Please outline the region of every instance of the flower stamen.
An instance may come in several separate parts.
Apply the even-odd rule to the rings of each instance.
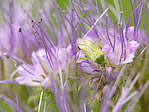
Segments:
[[[10,58],[17,62],[22,68],[30,74],[34,76],[35,75],[28,70],[21,64],[19,60],[16,59],[7,53],[4,53],[4,55],[8,60]]]

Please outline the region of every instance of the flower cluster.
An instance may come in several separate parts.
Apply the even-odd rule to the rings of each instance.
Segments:
[[[120,112],[124,104],[126,111],[131,111],[139,100],[149,85],[149,81],[147,78],[143,84],[139,78],[146,77],[145,73],[147,64],[143,60],[147,60],[147,56],[144,55],[148,53],[148,42],[147,29],[140,29],[141,19],[143,11],[142,8],[148,3],[135,0],[130,2],[132,8],[127,22],[125,22],[124,14],[121,1],[121,12],[102,1],[100,7],[98,0],[90,1],[86,0],[85,2],[73,0],[70,0],[69,4],[65,4],[65,8],[59,7],[60,2],[42,1],[39,6],[33,5],[34,2],[29,5],[28,2],[24,3],[24,12],[23,10],[16,1],[11,0],[8,2],[2,2],[2,4],[9,4],[7,10],[2,5],[0,7],[4,13],[2,15],[6,24],[0,26],[0,60],[2,63],[5,59],[3,55],[9,60],[9,63],[15,64],[15,69],[12,67],[10,71],[14,71],[11,74],[11,79],[1,80],[0,84],[9,83],[16,83],[20,85],[25,85],[25,87],[30,87],[31,92],[35,92],[34,87],[41,91],[40,99],[38,99],[39,104],[28,108],[33,108],[39,112],[42,111],[49,111],[70,112],[74,111],[85,112],[89,111],[96,112],[96,111],[107,112],[111,111],[116,112]],[[113,19],[110,19],[110,9],[118,18],[118,22],[112,23]],[[7,101],[14,109],[14,105],[18,104],[18,99],[12,103],[13,98],[10,97],[11,100]],[[0,66],[0,74],[1,76],[5,75],[3,62]],[[17,108],[24,112],[25,110],[20,104]],[[130,26],[131,21],[134,21],[134,25]],[[115,2],[116,8],[118,8],[118,2]],[[147,7],[144,12],[144,13],[148,12]],[[28,97],[29,101],[31,101],[31,96]],[[135,84],[140,86],[135,88]],[[2,98],[5,99],[5,98],[2,94]],[[143,65],[145,67],[139,67]]]

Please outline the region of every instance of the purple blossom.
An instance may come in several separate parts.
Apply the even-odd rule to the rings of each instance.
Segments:
[[[35,55],[39,55],[39,53],[35,54],[33,51],[32,55],[34,59],[34,61],[37,61],[35,62],[37,63],[33,62],[35,63],[33,65],[25,63],[24,63],[17,67],[17,69],[12,73],[11,77],[13,78],[13,76],[17,73],[20,75],[15,78],[16,83],[23,84],[21,85],[37,86],[41,86],[39,85],[46,87],[44,88],[48,88],[50,84],[49,78],[46,75],[44,70],[43,69],[41,64],[40,63],[41,59],[40,61],[39,58],[35,58],[38,57]]]
[[[121,19],[125,16],[123,16],[123,11],[121,14],[118,19],[119,19],[119,21],[118,26],[109,19],[108,14],[106,15],[105,20],[100,21],[95,27],[94,25],[100,14],[99,13],[96,9],[97,8],[98,10],[98,7],[92,8],[92,2],[87,1],[88,4],[83,4],[83,6],[81,2],[74,1],[74,3],[76,3],[79,8],[77,9],[82,12],[84,13],[85,19],[85,20],[81,22],[88,28],[87,33],[85,30],[83,33],[83,38],[84,38],[93,42],[96,46],[100,37],[100,48],[105,54],[105,58],[106,66],[105,73],[109,74],[111,75],[107,75],[106,80],[110,79],[112,78],[107,76],[111,76],[115,77],[113,79],[117,78],[118,80],[118,77],[124,74],[119,73],[119,69],[120,65],[123,66],[125,64],[133,62],[133,58],[135,57],[136,52],[140,46],[148,43],[147,35],[145,30],[139,29],[140,19],[141,15],[142,3],[140,2],[136,2],[138,3],[134,5],[137,6],[134,8],[132,4],[132,11],[126,25],[122,22],[126,21]],[[89,83],[89,85],[93,84],[93,83],[98,81],[101,77],[96,75],[101,74],[102,74],[102,68],[99,69],[97,63],[94,63],[90,68],[90,64],[93,62],[90,60],[84,60],[79,58],[86,58],[87,56],[83,53],[81,49],[80,48],[77,54],[77,58],[81,60],[77,61],[78,67],[80,69],[84,72],[93,75],[93,77]],[[112,105],[110,105],[111,95],[108,94],[111,90],[110,86],[105,93],[104,92],[105,96],[103,96],[104,101],[102,102],[102,106],[101,110],[104,111],[104,109],[106,109]],[[122,100],[128,101],[129,100],[133,98],[131,97],[137,94],[134,92],[127,98],[129,99],[123,97]],[[129,26],[132,16],[133,14],[134,16],[134,22],[135,22],[134,26],[130,27]],[[118,72],[116,73],[111,73],[114,71],[110,70],[108,71],[109,67],[111,70],[112,68],[107,66],[114,66],[114,70]],[[85,11],[86,6],[88,8],[90,12],[90,17]],[[124,103],[122,104],[118,102],[117,105],[119,105],[117,109],[120,108]],[[135,10],[138,14],[135,15]],[[128,94],[123,93],[127,96]],[[80,15],[78,18],[80,17],[82,19]],[[104,9],[106,8],[105,6]]]
[[[52,15],[56,18],[57,24],[58,22],[57,26],[54,25],[50,17],[48,18],[49,11],[45,13],[45,10],[40,10],[41,15],[43,18],[38,22],[35,21],[37,20],[32,20],[32,25],[34,34],[34,36],[29,38],[32,39],[35,44],[37,44],[38,50],[31,53],[32,52],[28,49],[27,50],[30,54],[32,62],[32,64],[29,64],[16,57],[10,53],[5,53],[4,55],[8,58],[12,59],[18,63],[19,65],[13,73],[12,72],[11,78],[15,78],[8,80],[0,81],[0,83],[18,83],[22,85],[35,86],[41,86],[45,89],[51,89],[53,94],[54,94],[55,99],[58,110],[62,112],[69,112],[71,111],[68,94],[68,85],[67,85],[70,73],[72,76],[75,72],[75,43],[77,31],[74,28],[73,24],[76,24],[74,20],[72,24],[69,18],[63,25],[62,20],[62,19],[57,12]],[[26,34],[22,36],[24,40],[27,36],[33,35],[32,34],[25,32],[24,27],[23,25],[19,30],[20,34],[24,33]],[[24,43],[24,47],[28,48],[27,42],[26,40]],[[48,32],[42,27],[44,26],[45,28],[48,24]],[[73,37],[70,37],[70,32],[72,32]],[[36,37],[37,41],[34,41],[34,37]],[[69,37],[69,43],[66,42]],[[38,42],[40,42],[41,46],[38,45]],[[59,11],[63,12],[60,8]],[[54,27],[49,27],[49,26],[53,26]],[[26,25],[25,28],[27,28]]]
[[[112,24],[111,20],[109,20],[108,15],[106,15],[105,20],[100,22],[96,26],[96,30],[93,28],[95,23],[91,23],[94,25],[88,25],[89,22],[85,22],[83,23],[90,27],[87,33],[84,33],[85,36],[83,38],[87,39],[91,41],[97,45],[99,39],[97,38],[100,38],[100,46],[102,50],[105,54],[105,58],[108,58],[113,64],[117,65],[122,64],[126,64],[132,62],[134,57],[135,53],[139,47],[140,44],[147,43],[147,36],[145,32],[145,30],[141,30],[136,26],[129,27],[130,21],[132,16],[137,9],[142,8],[141,3],[138,3],[138,4],[134,10],[135,11],[132,11],[128,21],[125,30],[122,22],[123,12],[119,17],[121,18],[119,18],[120,20],[118,24],[118,30],[115,24]],[[92,19],[96,21],[97,19],[96,15],[94,16],[89,16],[83,10],[84,15],[86,16],[87,20],[91,20]],[[137,20],[136,23],[137,24],[139,25],[140,20],[139,19],[135,19]],[[91,13],[92,13],[97,10],[90,10],[90,14]],[[83,8],[83,7],[80,2],[80,8],[84,9]],[[88,8],[90,9],[91,7],[87,5]],[[103,21],[104,26],[101,24]],[[81,58],[80,55],[79,58]],[[140,18],[140,15],[139,16]],[[140,33],[141,32],[143,33]]]
[[[139,43],[133,40],[129,42],[125,41],[125,47],[124,49],[121,47],[122,45],[121,41],[119,39],[115,40],[115,48],[113,52],[113,48],[108,44],[105,45],[102,49],[103,52],[106,52],[106,56],[110,59],[110,61],[116,65],[121,64],[126,64],[132,62],[136,51],[139,46]],[[126,52],[122,54],[123,51],[124,51]]]
[[[120,64],[124,64],[132,62],[134,57],[135,53],[139,46],[139,43],[136,41],[132,40],[128,41],[127,39],[124,39],[123,42],[120,40],[120,36],[117,34],[115,34],[115,36],[118,38],[114,38],[114,33],[115,32],[111,31],[113,29],[111,28],[109,32],[109,37],[111,41],[111,44],[110,44],[108,39],[106,37],[106,33],[103,32],[106,32],[102,29],[99,31],[103,31],[101,35],[102,35],[100,42],[101,43],[100,45],[102,48],[102,52],[105,52],[105,54],[113,64],[117,65]],[[95,35],[92,31],[87,37],[84,38],[87,39],[91,41],[97,45],[98,41],[98,38],[92,36]],[[80,58],[84,58],[83,54],[80,53],[80,55],[83,55],[78,57]],[[110,45],[112,44],[112,46]],[[94,34],[91,34],[92,33]]]
[[[44,49],[40,49],[36,52],[34,52],[32,53],[32,57],[33,65],[25,63],[18,67],[17,68],[14,72],[11,77],[12,77],[17,73],[20,75],[15,78],[17,83],[25,85],[34,86],[41,86],[45,88],[50,88],[52,85],[52,80],[54,79],[56,81],[58,77],[57,74],[61,74],[62,71],[64,71],[66,75],[67,74],[69,69],[68,68],[70,63],[72,69],[74,67],[73,64],[74,57],[71,53],[71,45],[67,47],[69,48],[55,48],[56,52],[53,49],[52,52],[54,56],[52,57],[52,61],[53,62],[49,61],[54,64],[52,64],[52,69],[49,65],[48,60],[46,56],[45,50]],[[22,67],[23,65],[23,69]]]
[[[39,86],[45,89],[50,89],[54,95],[54,100],[55,100],[58,111],[65,112],[69,112],[79,110],[86,112],[90,108],[92,112],[91,105],[86,100],[88,96],[87,95],[93,94],[86,90],[86,87],[91,87],[95,94],[93,97],[96,97],[99,103],[101,103],[100,107],[100,111],[110,111],[111,104],[113,107],[113,112],[119,112],[124,104],[130,100],[137,96],[141,97],[142,93],[138,91],[130,92],[133,88],[137,80],[138,82],[139,75],[137,75],[130,85],[122,87],[122,91],[121,96],[118,101],[114,105],[111,99],[115,93],[121,78],[125,71],[125,64],[133,62],[133,59],[137,50],[141,45],[148,44],[147,34],[146,34],[145,30],[139,30],[140,19],[140,15],[137,9],[140,9],[141,14],[142,3],[138,2],[134,9],[132,4],[132,9],[130,17],[126,25],[123,19],[122,21],[123,13],[119,16],[119,20],[118,27],[109,19],[106,7],[103,1],[102,8],[97,6],[97,0],[94,5],[92,1],[86,0],[87,4],[82,1],[70,0],[72,6],[71,10],[67,5],[66,7],[68,11],[62,10],[59,6],[57,10],[55,8],[57,4],[54,2],[45,2],[45,6],[50,3],[50,6],[55,6],[50,9],[54,10],[52,17],[47,14],[49,14],[51,10],[45,9],[39,9],[39,13],[41,17],[40,21],[36,20],[39,18],[35,13],[36,19],[32,20],[30,24],[24,23],[24,20],[30,21],[29,12],[27,10],[27,14],[22,13],[22,9],[18,7],[15,9],[13,5],[9,7],[15,10],[10,10],[10,12],[6,17],[10,16],[14,14],[13,20],[9,17],[11,24],[4,27],[0,29],[0,32],[5,39],[0,41],[1,45],[0,58],[1,56],[1,52],[8,52],[4,54],[6,58],[13,59],[19,66],[15,65],[16,69],[12,74],[10,80],[4,80],[0,81],[0,84],[5,83],[17,83],[21,85],[34,86]],[[81,49],[76,49],[76,39],[82,37],[82,34],[84,39],[86,39],[92,42],[97,46],[100,39],[100,45],[99,49],[103,52],[104,56],[105,67],[101,66],[94,62],[92,66],[90,66],[92,62],[90,59],[86,60],[81,59],[79,60],[76,59],[87,57]],[[21,59],[16,57],[18,51],[20,51],[20,46],[23,46],[23,52],[28,58],[28,54],[31,61],[30,63],[22,61]],[[43,90],[42,90],[39,103],[38,111],[40,111],[42,98],[43,98]],[[129,27],[132,15],[134,15],[134,26]],[[77,67],[82,70],[84,75],[82,76],[80,70],[76,71],[77,69],[75,64],[77,60]],[[101,92],[103,95],[101,101],[98,100]],[[87,84],[81,77],[85,77],[88,82]],[[144,92],[148,85],[148,81],[144,88]],[[56,25],[53,23],[52,18],[56,21]],[[87,75],[88,73],[92,78],[88,78]],[[89,8],[89,14],[85,11]],[[101,9],[102,14],[99,13],[99,9]],[[45,102],[44,109],[46,108],[46,100]],[[17,15],[15,16],[17,10],[19,10]],[[31,50],[36,48],[37,49],[32,52]],[[32,43],[34,48],[30,48],[33,46],[29,44]],[[91,97],[89,100],[95,99]],[[82,15],[86,16],[83,19]],[[21,15],[25,18],[20,18]],[[85,85],[81,86],[83,82]],[[30,6],[26,8],[30,9]],[[29,53],[26,55],[26,51]],[[72,83],[72,86],[68,83]],[[32,30],[31,27],[31,23],[32,25]],[[16,44],[13,42],[16,41]]]

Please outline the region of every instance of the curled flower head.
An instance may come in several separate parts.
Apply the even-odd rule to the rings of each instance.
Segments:
[[[136,23],[137,24],[132,27],[129,27],[130,21],[132,17],[132,16],[135,12],[136,11],[138,13],[137,11],[142,8],[142,2],[138,3],[134,10],[131,13],[128,21],[126,27],[122,22],[123,12],[121,12],[120,19],[118,25],[114,24],[116,23],[111,23],[111,19],[110,21],[107,13],[105,16],[105,22],[104,20],[99,22],[99,24],[96,23],[98,19],[94,18],[97,16],[90,16],[86,14],[84,9],[84,14],[86,17],[88,22],[83,22],[86,23],[89,27],[89,28],[88,32],[83,35],[86,35],[82,38],[84,38],[91,41],[96,45],[98,45],[98,41],[100,38],[100,49],[105,53],[105,57],[106,63],[110,64],[119,65],[126,64],[132,62],[134,57],[137,50],[141,44],[145,44],[147,41],[147,35],[145,32],[145,30],[140,30],[139,28],[139,25],[140,19],[136,19],[135,21]],[[87,24],[91,19],[96,20],[93,24],[94,25],[89,25]],[[80,54],[79,58],[84,58],[85,56],[81,54]],[[81,3],[80,6],[82,9],[84,8]],[[95,11],[93,9],[93,12],[89,12],[92,13]],[[105,25],[102,25],[102,21],[103,23]],[[142,34],[141,35],[140,31],[142,32]],[[139,15],[138,15],[139,17],[141,16]],[[96,29],[95,27],[96,24]],[[85,62],[87,61],[82,61]],[[141,11],[140,13],[142,13]],[[88,62],[90,62],[89,60]]]

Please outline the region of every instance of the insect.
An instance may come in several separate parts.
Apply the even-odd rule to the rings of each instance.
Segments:
[[[90,59],[92,62],[90,66],[92,66],[92,65],[94,62],[99,64],[103,67],[105,67],[104,57],[104,53],[99,49],[100,39],[99,39],[97,47],[93,42],[92,42],[86,39],[80,38],[77,39],[77,44],[79,47],[87,57],[85,58],[78,58],[81,59],[87,60]]]

